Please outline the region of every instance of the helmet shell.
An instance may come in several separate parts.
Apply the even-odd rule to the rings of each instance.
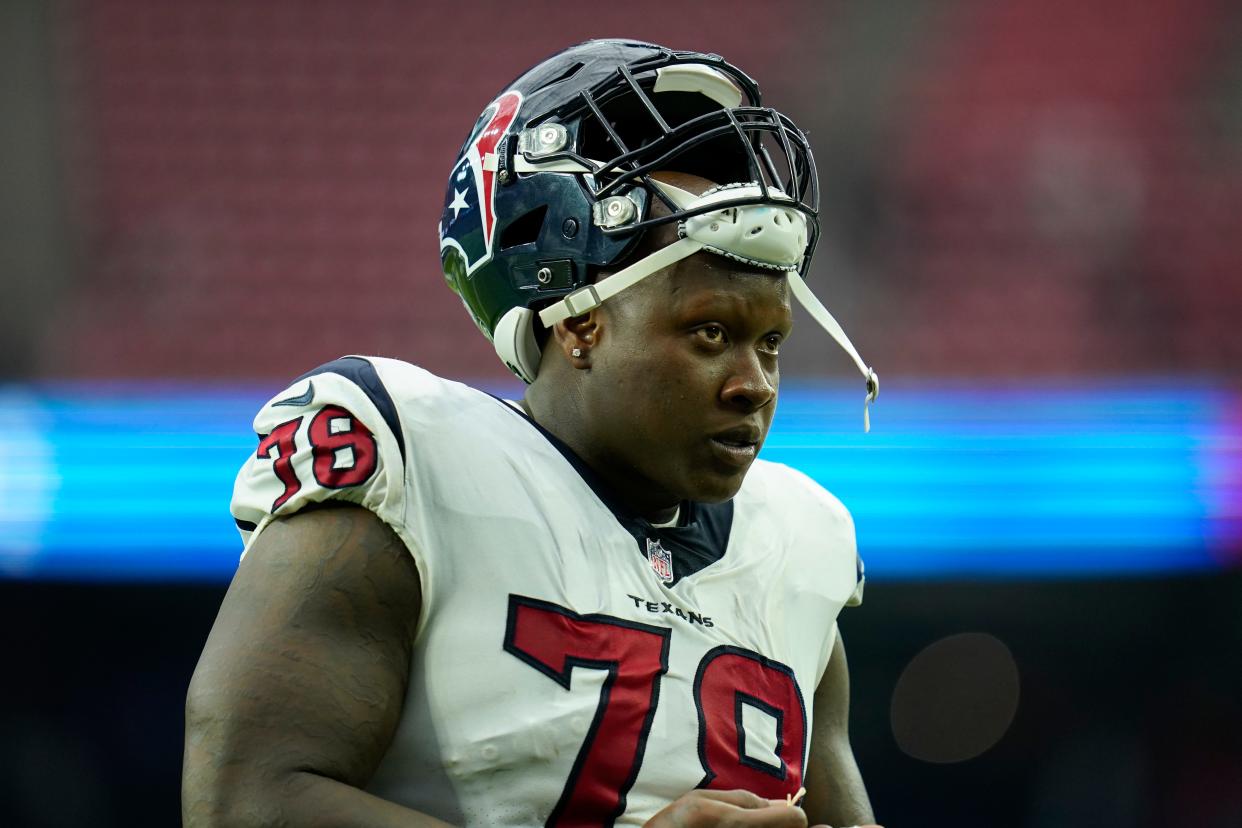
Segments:
[[[495,343],[503,362],[529,382],[538,361],[533,330],[518,337],[529,359],[513,358],[514,346],[495,339],[498,323],[516,309],[535,311],[592,282],[597,270],[619,268],[653,223],[684,219],[676,210],[652,219],[648,209],[654,197],[673,207],[652,185],[648,172],[666,168],[696,174],[718,183],[761,181],[791,195],[817,231],[818,188],[808,141],[788,118],[762,106],[758,86],[747,75],[715,54],[671,50],[654,44],[628,40],[592,40],[549,57],[511,82],[484,110],[459,151],[447,186],[439,230],[442,270],[449,286],[459,295],[481,331]],[[612,225],[598,211],[611,206],[628,215]],[[787,160],[784,174],[772,161],[764,142]],[[538,143],[544,134],[543,127],[556,137],[546,149]]]
[[[635,244],[642,232],[605,234],[592,223],[592,200],[575,176],[557,173],[511,173],[503,183],[501,174],[483,170],[486,152],[503,152],[511,163],[518,132],[572,102],[580,93],[616,74],[618,67],[668,54],[662,47],[633,41],[598,40],[576,45],[549,58],[514,80],[483,112],[459,152],[450,178],[439,228],[442,268],[447,283],[460,297],[481,331],[490,338],[500,317],[512,307],[535,307],[552,302],[588,282],[590,268],[610,266]],[[578,141],[581,119],[563,120],[572,146]],[[636,187],[632,195],[645,209],[647,193]],[[540,282],[539,271],[545,267],[553,274]],[[507,117],[506,105],[515,106],[511,118]],[[498,129],[501,134],[485,136],[486,131]]]

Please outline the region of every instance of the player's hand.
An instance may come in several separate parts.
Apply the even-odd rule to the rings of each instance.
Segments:
[[[807,828],[807,819],[804,811],[784,800],[768,800],[744,790],[720,791],[697,789],[684,795],[659,812],[646,823],[644,828],[753,828]],[[868,824],[851,828],[883,828],[878,825]],[[811,828],[832,828],[823,824]]]
[[[803,810],[783,800],[768,800],[744,790],[723,791],[696,789],[682,796],[660,811],[645,824],[644,828],[807,828],[807,819]]]

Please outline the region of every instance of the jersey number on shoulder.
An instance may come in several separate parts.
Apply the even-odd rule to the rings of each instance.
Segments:
[[[658,700],[660,676],[667,672],[671,630],[598,614],[582,615],[544,601],[511,594],[504,649],[569,690],[573,666],[608,670],[597,709],[561,796],[546,822],[547,826],[611,824],[625,811],[626,795],[637,777]],[[789,667],[742,648],[723,645],[708,652],[699,664],[694,689],[699,725],[699,756],[705,775],[698,787],[721,789],[744,788],[764,797],[780,798],[800,787],[806,740],[806,713],[801,693]],[[743,716],[747,705],[776,721],[775,764],[755,758],[747,747]]]
[[[373,434],[347,410],[330,404],[321,409],[312,419],[307,431],[313,458],[312,468],[316,483],[325,488],[340,489],[360,485],[370,478],[377,468],[378,448]],[[297,450],[295,438],[304,417],[300,416],[277,426],[268,434],[261,437],[256,455],[260,459],[274,458],[273,472],[285,488],[270,508],[274,512],[300,490],[302,485],[293,468],[293,456]]]

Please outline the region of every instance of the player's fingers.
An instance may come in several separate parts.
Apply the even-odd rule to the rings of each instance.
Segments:
[[[745,790],[716,791],[699,789],[688,793],[658,813],[646,824],[646,828],[807,828],[806,813],[799,807],[791,807],[785,800],[768,800]]]
[[[694,794],[701,798],[722,802],[739,808],[748,809],[766,808],[774,803],[747,790],[716,790],[700,789]]]
[[[719,824],[731,828],[807,828],[807,819],[805,813],[801,808],[791,807],[783,801],[778,804],[772,804],[759,808],[733,811]]]

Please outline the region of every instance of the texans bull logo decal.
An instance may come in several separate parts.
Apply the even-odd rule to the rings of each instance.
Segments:
[[[496,152],[497,146],[518,113],[522,100],[522,95],[514,90],[503,94],[487,108],[479,119],[460,161],[452,173],[439,228],[441,253],[449,246],[460,252],[465,261],[467,276],[492,257],[495,224],[494,199],[496,183],[495,164],[484,164],[485,159]]]

